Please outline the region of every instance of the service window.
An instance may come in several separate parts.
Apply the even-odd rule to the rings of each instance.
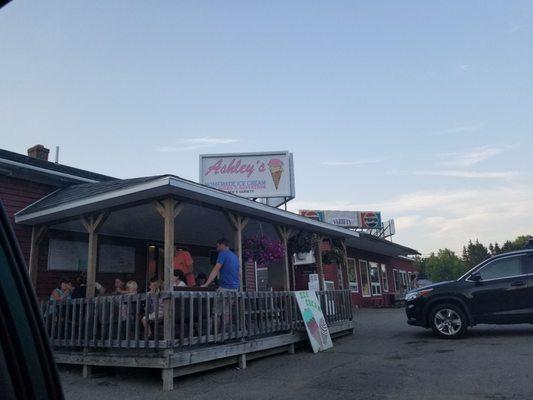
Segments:
[[[368,265],[367,261],[361,260],[359,262],[359,266],[361,278],[361,285],[362,295],[365,297],[370,297],[371,295],[370,282],[368,271]]]
[[[489,263],[485,266],[480,269],[479,272],[483,280],[501,279],[504,278],[522,275],[523,274],[522,263],[523,256],[512,256],[504,258],[495,260]]]
[[[357,275],[356,260],[352,258],[347,258],[348,269],[349,289],[353,292],[359,292]]]
[[[386,266],[385,264],[381,264],[381,273],[383,285],[383,291],[385,292],[389,292],[389,285],[387,271]]]
[[[379,272],[379,264],[374,262],[369,262],[369,268],[368,266],[371,285],[371,290],[372,296],[380,296],[381,294],[381,286]]]

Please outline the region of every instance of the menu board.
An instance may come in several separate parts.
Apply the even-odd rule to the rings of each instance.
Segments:
[[[119,273],[133,273],[135,270],[135,248],[131,246],[118,245],[112,244],[101,244],[99,248],[98,269],[99,272]]]
[[[48,264],[48,270],[77,271],[86,271],[87,267],[88,251],[88,242],[58,239],[49,239]],[[133,273],[135,270],[135,247],[104,243],[99,246],[98,257],[98,272],[117,273]]]
[[[85,271],[87,267],[88,247],[87,242],[56,239],[49,239],[48,264],[48,270],[77,271]]]

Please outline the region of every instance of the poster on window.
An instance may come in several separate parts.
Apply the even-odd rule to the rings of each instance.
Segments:
[[[313,291],[319,291],[319,278],[318,274],[309,274],[308,289],[308,290]]]
[[[314,353],[332,348],[333,346],[328,327],[319,302],[314,291],[296,291],[295,294],[298,306],[302,316],[311,345]]]

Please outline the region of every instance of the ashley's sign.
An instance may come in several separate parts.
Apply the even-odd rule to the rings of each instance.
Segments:
[[[270,152],[264,153],[224,154],[200,155],[200,183],[205,185],[248,198],[268,198],[272,197],[289,198],[294,198],[294,180],[292,155],[288,152]]]

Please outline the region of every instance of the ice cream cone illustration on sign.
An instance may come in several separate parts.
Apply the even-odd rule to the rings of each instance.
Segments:
[[[281,177],[284,170],[283,167],[284,165],[282,161],[278,159],[274,158],[268,162],[268,165],[273,182],[275,186],[276,190],[278,190]]]

